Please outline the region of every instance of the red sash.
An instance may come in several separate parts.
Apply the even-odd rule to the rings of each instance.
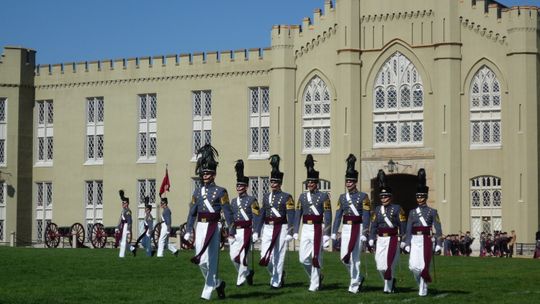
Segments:
[[[282,224],[288,223],[286,221],[280,218],[266,218],[264,223],[273,223],[273,228],[272,237],[269,248],[268,249],[263,257],[259,262],[260,267],[261,266],[268,266],[270,259],[271,254],[274,248],[275,244],[277,240],[277,236],[281,233],[282,228]]]
[[[201,256],[205,253],[213,236],[216,231],[218,226],[218,222],[221,217],[219,213],[199,213],[198,216],[199,222],[208,222],[208,226],[203,246],[201,250],[196,256],[192,257],[191,262],[195,264],[200,264],[200,260]]]
[[[309,224],[310,220],[313,225],[314,231],[314,243],[313,252],[312,265],[317,268],[320,268],[319,257],[320,250],[321,246],[322,232],[322,226],[323,216],[309,215],[304,215],[303,218],[303,222]]]
[[[349,264],[351,254],[358,240],[358,237],[360,233],[360,226],[362,222],[362,220],[361,216],[344,216],[343,220],[345,224],[346,223],[351,222],[352,227],[351,228],[351,233],[348,246],[346,255],[342,258],[342,260],[345,264]]]
[[[433,282],[429,273],[429,268],[432,256],[433,244],[430,235],[431,230],[431,226],[423,227],[412,227],[412,234],[419,234],[423,235],[423,242],[424,264],[424,268],[420,274],[423,279],[428,283]]]
[[[242,262],[244,266],[248,266],[247,261],[248,251],[252,233],[252,222],[250,221],[236,221],[235,223],[235,227],[244,229],[243,238],[244,236],[243,244],[240,250],[238,255],[234,258],[234,261],[239,264],[240,264],[240,258],[242,251],[246,251],[243,260],[242,258]]]

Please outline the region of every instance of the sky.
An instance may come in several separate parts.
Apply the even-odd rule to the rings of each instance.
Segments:
[[[37,64],[48,64],[176,54],[198,52],[221,51],[251,48],[262,48],[270,46],[270,32],[273,25],[280,24],[301,24],[304,17],[312,17],[314,9],[324,7],[324,0],[125,0],[53,0],[49,1],[37,0],[1,0],[0,5],[0,48],[7,46],[20,46],[37,50]],[[502,0],[498,2],[508,6],[523,5],[533,5],[540,6],[540,0]]]

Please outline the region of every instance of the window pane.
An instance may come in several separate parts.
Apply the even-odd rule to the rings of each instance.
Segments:
[[[147,134],[145,133],[139,133],[139,156],[142,157],[147,155]]]
[[[53,103],[52,101],[48,101],[47,104],[47,123],[49,124],[53,124],[54,110]]]
[[[396,108],[397,106],[397,94],[395,88],[392,87],[388,89],[388,108]]]
[[[262,127],[261,130],[262,135],[261,133],[262,138],[261,141],[261,152],[269,152],[269,145],[270,141],[269,136],[269,127]]]
[[[146,97],[145,95],[141,95],[140,97],[139,95],[139,106],[140,116],[140,120],[144,120],[147,119],[147,113],[146,115],[147,109],[147,102]]]
[[[205,91],[205,97],[204,112],[205,116],[211,116],[212,110],[211,92],[212,91]]]
[[[377,109],[381,109],[384,108],[384,102],[385,104],[384,97],[384,93],[382,89],[380,88],[379,87],[376,91],[376,99],[375,106]]]
[[[413,127],[413,140],[416,142],[421,142],[423,139],[423,127],[421,123],[420,122],[416,122]]]
[[[149,140],[150,138],[149,147],[149,156],[156,156],[157,152],[157,137],[155,133],[150,133],[150,135]]]
[[[97,121],[100,122],[104,122],[104,101],[101,97],[97,102]]]
[[[401,90],[401,103],[400,107],[405,108],[411,107],[410,106],[410,97],[411,99],[410,89],[407,87],[403,87]]]
[[[97,135],[97,158],[99,159],[103,159],[104,143],[104,136],[102,135]]]
[[[92,135],[88,135],[87,138],[87,158],[89,159],[93,159],[94,157],[94,136]]]
[[[156,95],[149,95],[149,101],[150,99],[149,105],[150,119],[156,119],[157,117],[157,99]]]
[[[53,158],[53,137],[47,137],[47,156],[48,160],[52,160]]]
[[[201,131],[195,131],[197,130],[193,131],[193,154],[196,154],[198,150],[201,146]]]
[[[269,88],[262,88],[262,100],[261,109],[261,113],[269,113],[269,105],[270,101],[269,96]]]
[[[259,107],[258,92],[258,88],[252,88],[251,91],[251,113],[254,114],[258,113],[259,111]]]
[[[384,142],[384,127],[381,123],[375,125],[375,135],[376,133],[375,139],[376,143],[380,143]]]
[[[251,152],[259,152],[259,129],[257,128],[251,128]]]
[[[94,101],[93,99],[89,99],[88,101],[87,99],[88,107],[88,122],[93,123],[95,121],[94,118],[94,110],[95,112],[94,105]]]
[[[193,92],[193,115],[196,116],[200,116],[201,114],[201,92],[199,91],[195,92]]]
[[[403,123],[401,126],[401,142],[410,142],[410,123]]]
[[[397,129],[395,124],[394,123],[390,123],[388,126],[388,142],[394,143],[397,142]]]

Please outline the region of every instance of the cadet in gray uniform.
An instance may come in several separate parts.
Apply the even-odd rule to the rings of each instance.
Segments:
[[[130,236],[131,232],[132,218],[131,211],[129,208],[129,198],[125,197],[123,190],[119,190],[119,194],[122,202],[122,210],[119,221],[116,231],[120,233],[121,236],[119,256],[121,258],[125,258],[125,252],[129,245],[128,240]]]
[[[162,209],[162,213],[161,216],[162,220],[160,233],[157,252],[157,257],[163,257],[165,246],[176,256],[178,256],[178,249],[173,245],[169,243],[169,237],[171,230],[172,221],[171,216],[171,211],[168,205],[168,200],[166,197],[162,197],[161,200],[160,205]]]
[[[282,191],[281,186],[283,179],[283,173],[279,171],[279,165],[280,159],[279,155],[272,155],[270,158],[270,163],[272,167],[270,183],[271,191],[269,194],[264,196],[261,212],[261,222],[256,230],[259,234],[262,227],[261,245],[261,259],[258,265],[266,266],[271,276],[270,282],[271,288],[280,288],[284,286],[284,282],[285,272],[283,271],[288,242],[292,239],[295,210],[294,201],[291,195]]]
[[[345,179],[346,193],[340,195],[333,225],[332,237],[335,241],[341,223],[343,218],[343,223],[341,231],[341,249],[340,256],[349,273],[350,279],[350,283],[348,291],[352,293],[358,293],[362,286],[364,279],[360,272],[360,255],[363,247],[363,243],[367,241],[371,206],[369,198],[366,193],[357,190],[358,172],[354,168],[356,160],[355,156],[350,154],[347,159],[347,169]]]
[[[230,248],[230,258],[238,272],[237,281],[237,286],[242,286],[246,281],[248,285],[253,285],[253,279],[254,271],[248,268],[248,257],[251,245],[251,240],[257,241],[258,237],[257,233],[252,233],[253,229],[258,226],[259,220],[259,206],[256,198],[247,194],[247,190],[249,183],[249,178],[244,175],[244,164],[242,160],[237,160],[235,167],[237,177],[236,188],[238,196],[230,202],[233,215],[234,224],[230,226],[229,238]]]
[[[399,242],[398,237],[402,240],[401,244],[402,248],[405,247],[404,237],[406,226],[406,220],[404,210],[398,205],[392,204],[392,191],[390,187],[386,185],[386,178],[383,170],[379,170],[378,176],[379,186],[379,196],[381,201],[381,205],[376,207],[371,219],[369,246],[373,247],[375,238],[377,240],[375,257],[377,269],[384,281],[384,293],[394,293],[396,288],[395,268],[399,260]]]
[[[141,243],[145,249],[147,256],[152,256],[153,254],[151,243],[151,237],[153,230],[153,217],[151,213],[152,209],[152,205],[149,204],[149,197],[147,196],[144,198],[145,202],[145,215],[143,223],[144,227],[142,234],[139,237],[134,245],[130,247],[130,249],[133,255],[136,256],[136,252],[138,248],[138,244]]]
[[[430,264],[433,252],[440,252],[441,248],[441,238],[442,232],[440,220],[436,209],[431,208],[427,206],[427,201],[429,188],[426,185],[426,174],[423,168],[418,171],[418,184],[416,196],[418,207],[410,211],[407,224],[407,233],[405,250],[410,253],[409,264],[409,268],[413,273],[416,280],[419,286],[419,296],[426,296],[428,292],[428,287],[427,283],[431,282],[431,277],[429,271]],[[435,231],[434,237],[436,241],[435,247],[431,236],[433,227]]]
[[[184,235],[184,239],[190,239],[192,230],[197,220],[195,236],[195,247],[196,255],[190,260],[195,264],[199,265],[205,280],[205,284],[201,296],[202,299],[210,300],[213,289],[216,290],[219,298],[225,298],[225,282],[219,279],[218,270],[218,266],[220,247],[221,232],[222,225],[220,221],[222,211],[229,226],[232,225],[232,212],[227,191],[225,188],[217,186],[214,182],[218,163],[214,158],[218,156],[218,152],[210,144],[206,144],[197,151],[198,158],[196,166],[196,174],[200,176],[204,184],[195,190],[192,196],[192,200],[188,214],[186,234]]]
[[[309,291],[316,291],[320,289],[323,276],[321,272],[323,243],[328,245],[330,238],[332,216],[330,199],[327,193],[318,191],[319,176],[319,172],[314,169],[314,161],[312,155],[308,153],[305,163],[307,170],[307,186],[309,191],[301,194],[296,207],[295,222],[293,238],[298,240],[298,234],[301,220],[303,224],[300,243],[299,254],[300,263],[302,263],[310,280]]]

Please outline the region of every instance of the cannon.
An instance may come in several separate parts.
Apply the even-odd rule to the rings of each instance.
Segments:
[[[71,247],[74,247],[73,242],[73,235],[76,234],[76,248],[86,248],[85,244],[84,246],[85,233],[83,225],[79,223],[75,223],[69,227],[59,227],[54,223],[51,222],[47,224],[44,237],[46,246],[50,248],[57,248],[61,240],[63,245],[66,238]]]
[[[119,246],[121,239],[121,233],[116,231],[116,226],[109,227],[105,227],[102,223],[93,224],[90,236],[90,242],[94,248],[103,248],[106,246],[108,237],[114,239],[113,247],[116,248]],[[130,233],[127,242],[131,244],[132,238],[132,233]]]
[[[194,242],[195,232],[189,240],[185,240],[184,237],[186,230],[187,223],[184,223],[180,226],[176,226],[171,227],[171,230],[168,237],[176,237],[177,232],[180,231],[180,240],[181,244],[180,245],[182,249],[194,249]],[[154,245],[157,248],[160,235],[161,231],[161,224],[164,222],[158,222],[155,226],[154,230],[152,234],[152,240]],[[223,248],[227,242],[228,232],[226,228],[222,227],[220,232],[221,236],[220,243],[220,248]]]

